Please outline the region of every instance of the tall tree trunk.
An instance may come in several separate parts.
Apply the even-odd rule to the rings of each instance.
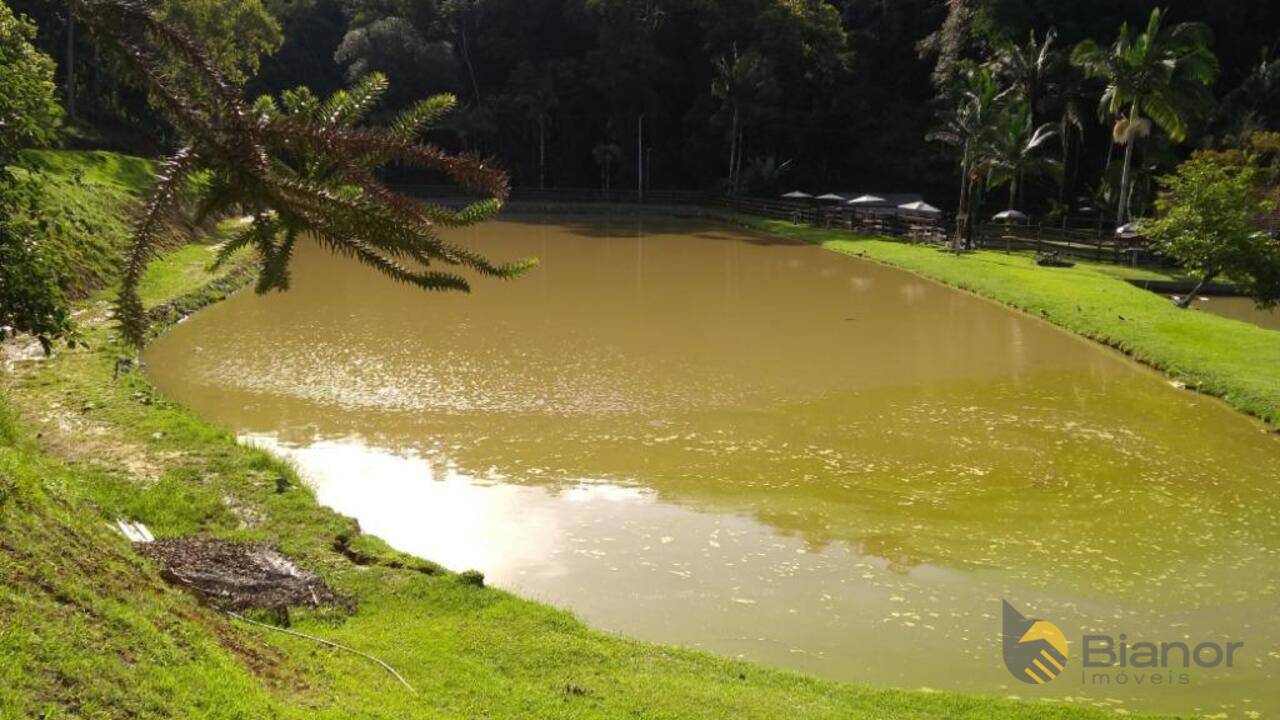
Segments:
[[[1072,169],[1071,158],[1071,143],[1067,123],[1063,121],[1060,125],[1062,156],[1062,172],[1059,195],[1059,205],[1062,209],[1062,227],[1066,229],[1069,214],[1068,209],[1070,205],[1068,200]]]
[[[464,62],[467,69],[469,78],[473,91],[474,100],[478,106],[481,102],[481,97],[469,49],[468,35],[466,29],[466,17],[459,19],[459,32],[461,49]]]
[[[738,133],[738,139],[736,144],[737,152],[736,162],[734,174],[734,189],[736,195],[740,189],[741,179],[741,168],[744,155],[745,139],[745,128],[740,126]]]
[[[638,117],[637,140],[637,202],[643,203],[644,198],[644,158],[643,135],[643,128],[644,114],[642,113]]]
[[[965,236],[965,228],[968,205],[969,169],[966,162],[962,162],[960,175],[961,179],[956,218],[955,237],[953,244],[953,249],[959,251]]]
[[[1117,227],[1122,226],[1127,218],[1129,199],[1129,186],[1135,140],[1135,136],[1132,131],[1133,125],[1137,120],[1138,106],[1136,102],[1132,105],[1129,117],[1129,135],[1126,139],[1126,148],[1121,180],[1120,197],[1117,213]]]
[[[962,164],[961,171],[961,182],[960,193],[957,210],[955,239],[953,243],[953,250],[957,252],[967,243],[967,235],[970,193],[969,169],[967,164]]]
[[[737,195],[737,178],[733,177],[733,172],[737,159],[737,103],[733,104],[733,121],[730,127],[730,140],[728,140],[728,192],[731,195]]]
[[[68,119],[74,122],[76,118],[76,87],[75,64],[75,15],[72,2],[68,2],[68,8],[66,42],[66,70],[65,74],[66,88],[66,110]]]
[[[1033,81],[1028,83],[1028,87],[1026,88],[1028,108],[1028,128],[1035,128],[1040,126],[1039,117],[1037,109],[1039,101],[1039,94],[1037,84]]]
[[[539,189],[545,189],[545,123],[546,117],[545,113],[540,113],[538,117],[539,145]]]
[[[1118,227],[1124,224],[1127,218],[1127,214],[1129,199],[1129,187],[1134,146],[1134,139],[1130,138],[1126,145],[1117,212],[1117,219],[1116,223]]]

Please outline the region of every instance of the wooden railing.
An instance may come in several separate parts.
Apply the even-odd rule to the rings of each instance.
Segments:
[[[838,205],[823,209],[819,224],[825,227],[840,228],[867,235],[900,239],[915,243],[945,244],[947,240],[947,220],[944,214],[919,214],[887,209],[873,210],[856,209]]]
[[[746,214],[791,222],[799,224],[814,224],[817,220],[817,209],[812,202],[759,198],[715,196],[707,199],[708,204]]]
[[[1030,251],[1039,254],[1055,253],[1062,256],[1095,261],[1134,265],[1159,263],[1160,259],[1144,238],[1121,238],[1111,234],[1038,225],[983,224],[975,228],[974,239],[977,247],[1009,252],[1020,251]]]

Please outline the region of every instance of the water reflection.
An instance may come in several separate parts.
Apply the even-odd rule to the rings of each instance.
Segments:
[[[289,294],[236,296],[174,329],[145,356],[155,382],[185,403],[296,459],[323,500],[398,547],[458,569],[479,568],[501,586],[571,608],[595,625],[644,638],[683,643],[846,679],[900,685],[1028,694],[1004,672],[998,655],[999,597],[1010,597],[1059,623],[1073,640],[1087,627],[1167,640],[1170,633],[1244,639],[1255,652],[1231,674],[1198,674],[1190,689],[1084,688],[1067,677],[1038,692],[1085,702],[1172,711],[1277,709],[1275,602],[1280,575],[1276,439],[1216,402],[1172,389],[1161,377],[1043,323],[899,272],[807,247],[694,222],[649,226],[495,222],[462,239],[496,256],[542,256],[538,272],[514,284],[482,283],[472,297],[422,295],[304,246]]]

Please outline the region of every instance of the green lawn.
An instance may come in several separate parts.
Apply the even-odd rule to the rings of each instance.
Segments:
[[[199,289],[210,281],[209,268],[216,257],[219,243],[244,225],[242,219],[234,218],[220,222],[213,233],[200,237],[200,241],[182,246],[156,259],[150,263],[139,285],[139,294],[144,302],[151,301],[157,303],[175,298]],[[252,252],[247,248],[236,252],[227,262],[228,269],[245,266]],[[114,294],[114,288],[107,288],[107,294]]]
[[[1159,279],[1161,272],[1082,262],[1071,268],[1046,268],[1036,265],[1031,255],[981,251],[957,255],[938,248],[866,237],[842,230],[823,229],[744,216],[732,216],[732,220],[751,228],[816,244],[828,249],[899,267],[1021,310],[1122,351],[1199,391],[1222,398],[1234,407],[1280,427],[1280,333],[1204,312],[1178,309],[1165,298],[1126,283],[1123,278]]]
[[[14,168],[15,181],[28,200],[18,220],[34,225],[50,257],[55,260],[63,277],[63,287],[71,298],[82,298],[117,277],[119,257],[130,236],[130,217],[150,183],[153,164],[143,159],[102,152],[29,151],[23,154],[24,166]]]
[[[155,163],[148,159],[106,151],[48,151],[31,150],[23,152],[23,159],[31,167],[52,176],[74,180],[78,178],[88,184],[109,187],[134,196],[141,196],[151,185],[154,179]]]
[[[50,361],[26,364],[0,381],[0,717],[207,718],[781,718],[1090,718],[1110,715],[1064,705],[874,688],[826,681],[710,655],[621,638],[590,629],[567,613],[493,589],[476,587],[428,562],[400,554],[318,503],[289,466],[258,450],[239,446],[232,435],[159,395],[139,372],[112,379],[122,352],[101,320],[83,329],[90,348],[60,352]],[[417,691],[411,694],[378,667],[356,656],[238,623],[169,588],[106,522],[119,516],[143,521],[160,537],[196,533],[273,542],[356,601],[354,612],[294,612],[291,627],[370,652],[397,667]],[[147,282],[149,304],[207,296],[207,252],[184,248],[156,264]]]

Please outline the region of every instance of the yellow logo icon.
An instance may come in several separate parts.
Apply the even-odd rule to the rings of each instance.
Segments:
[[[1054,679],[1064,670],[1068,657],[1068,648],[1065,636],[1056,625],[1048,621],[1025,617],[1007,601],[1003,601],[1002,648],[1006,667],[1015,678],[1029,684],[1044,684]]]

